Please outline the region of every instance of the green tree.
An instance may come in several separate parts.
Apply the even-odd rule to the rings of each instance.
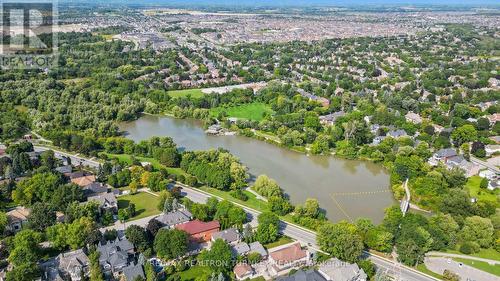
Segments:
[[[461,146],[464,143],[475,141],[478,139],[478,135],[476,130],[473,125],[464,125],[454,130],[451,136],[457,147]]]
[[[42,240],[41,234],[32,230],[22,230],[16,234],[13,240],[13,248],[10,252],[8,259],[15,267],[29,264],[37,262],[41,254],[39,244]]]
[[[156,236],[154,240],[154,249],[157,254],[160,258],[166,259],[170,259],[177,258],[184,255],[187,251],[188,239],[188,234],[185,232],[180,230],[174,229],[172,230],[162,229],[158,231]]]
[[[268,176],[264,175],[260,175],[256,180],[254,185],[252,188],[258,193],[263,196],[268,198],[273,196],[282,197],[282,191],[277,182],[269,178]]]
[[[37,202],[32,206],[30,214],[28,219],[30,227],[35,230],[40,231],[44,231],[48,227],[56,223],[56,214],[49,204],[40,202]]]
[[[462,241],[467,241],[476,243],[483,248],[487,248],[491,247],[493,240],[494,229],[490,219],[477,216],[473,216],[465,218],[465,222],[460,234]]]
[[[335,257],[348,262],[356,262],[362,253],[363,247],[362,237],[358,234],[358,230],[355,225],[345,221],[342,221],[336,224],[326,223],[319,227],[317,235],[317,241],[322,250],[331,254]]]
[[[258,241],[264,244],[276,241],[279,235],[278,231],[279,229],[279,219],[277,215],[273,213],[269,212],[262,212],[258,217],[258,226],[256,234],[256,237]]]
[[[104,277],[99,261],[99,257],[100,255],[98,251],[92,250],[89,255],[90,265],[90,278],[89,276],[90,281],[104,281]]]
[[[231,247],[225,242],[221,239],[217,239],[212,245],[209,251],[205,250],[201,252],[198,258],[198,262],[211,268],[213,272],[219,273],[222,272],[229,272],[232,268],[232,256]]]
[[[126,229],[125,234],[127,238],[138,250],[142,252],[143,251],[147,248],[147,239],[145,229],[139,226],[135,225],[131,225]]]
[[[376,227],[368,230],[364,239],[365,243],[369,248],[382,252],[390,252],[392,249],[392,242],[394,237],[392,234],[381,227]]]
[[[385,210],[385,213],[384,218],[382,224],[385,228],[395,236],[396,236],[403,218],[403,215],[399,207],[400,206],[391,206]]]

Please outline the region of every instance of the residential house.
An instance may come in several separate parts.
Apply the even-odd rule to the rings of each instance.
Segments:
[[[441,149],[439,150],[435,153],[433,155],[429,161],[429,164],[436,166],[439,162],[446,163],[449,158],[454,157],[458,155],[455,149],[451,148],[444,148],[446,149]]]
[[[334,125],[335,121],[340,117],[344,116],[345,114],[345,112],[344,111],[341,111],[337,112],[331,113],[327,115],[319,116],[319,120],[322,125],[326,126],[330,126]]]
[[[317,96],[313,94],[309,93],[302,89],[297,89],[297,92],[303,97],[307,98],[311,101],[315,101],[321,103],[323,107],[329,107],[330,103],[331,102],[327,99],[326,98]]]
[[[253,278],[255,273],[254,269],[249,265],[246,263],[239,263],[234,267],[233,271],[237,280],[244,280]]]
[[[373,139],[372,144],[373,145],[378,145],[387,137],[385,136],[377,136]]]
[[[118,276],[122,272],[124,268],[128,266],[130,262],[133,258],[134,252],[134,247],[132,243],[128,241],[125,237],[120,237],[122,238],[117,238],[113,241],[109,241],[104,243],[99,243],[97,250],[100,254],[99,259],[99,263],[103,269],[104,274],[111,276]]]
[[[72,166],[70,165],[66,165],[62,166],[55,168],[55,172],[56,171],[67,176],[69,176],[72,172]]]
[[[91,184],[91,183],[95,182],[96,178],[94,175],[83,175],[83,176],[71,178],[71,182],[78,185],[82,187],[84,187]]]
[[[337,258],[333,258],[325,262],[320,265],[318,271],[326,280],[331,281],[365,281],[369,279],[366,274],[363,270],[359,268],[357,264],[352,264],[341,261]]]
[[[262,259],[267,259],[268,255],[268,253],[267,251],[260,242],[256,241],[249,244],[249,249],[250,247],[249,253],[259,253]]]
[[[489,120],[490,124],[490,125],[494,125],[496,122],[500,121],[500,113],[496,113],[491,115],[489,115],[485,117]]]
[[[436,124],[432,124],[433,128],[434,126],[434,131],[437,133],[441,133],[444,129],[445,128],[441,126]]]
[[[484,112],[485,111],[490,107],[496,104],[498,102],[496,101],[491,101],[487,102],[481,102],[478,104],[477,105],[481,110],[482,111]]]
[[[249,244],[248,244],[244,242],[240,242],[231,246],[231,251],[232,249],[233,256],[244,256],[251,253],[259,253],[262,259],[267,259],[268,255],[268,251],[264,248],[260,242],[256,241]]]
[[[493,136],[489,138],[489,139],[493,141],[497,144],[500,144],[500,136]]]
[[[309,253],[307,250],[303,250],[299,242],[286,246],[282,247],[278,247],[279,249],[275,250],[271,249],[269,253],[269,261],[272,266],[270,268],[273,272],[275,276],[285,271],[296,267],[305,265],[309,260]]]
[[[418,124],[422,123],[423,120],[421,116],[418,114],[411,111],[405,115],[405,117],[406,121],[414,124]]]
[[[103,212],[109,210],[115,213],[117,212],[118,208],[118,204],[117,199],[114,193],[103,193],[105,194],[101,194],[93,196],[88,197],[87,200],[88,202],[93,201],[95,201],[99,203],[100,210]]]
[[[250,250],[250,248],[248,244],[244,242],[241,242],[236,244],[231,247],[232,253],[234,257],[240,256],[244,256],[248,254]]]
[[[500,152],[500,145],[496,144],[497,145],[486,145],[485,148],[486,156],[489,156],[487,157],[494,155],[496,153]]]
[[[293,274],[285,277],[281,277],[276,279],[276,281],[328,281],[322,275],[315,270],[310,269],[312,270],[303,271],[305,270],[299,270]]]
[[[458,167],[464,171],[466,177],[470,177],[474,175],[477,175],[479,171],[479,166],[473,163],[466,160],[463,155],[459,155],[452,157],[448,158],[446,162],[446,166],[450,169],[455,168],[453,167]]]
[[[123,269],[123,274],[125,278],[126,281],[134,281],[140,278],[140,280],[145,280],[145,275],[143,267],[141,264],[130,264],[130,265],[124,268]]]
[[[482,178],[485,178],[489,180],[489,181],[497,179],[498,177],[497,173],[495,171],[488,169],[484,169],[486,170],[481,170],[478,175]]]
[[[239,242],[241,238],[240,234],[236,228],[230,228],[228,229],[213,233],[212,236],[211,240],[214,241],[218,239],[222,239],[225,242],[229,244],[235,244]]]
[[[192,214],[187,210],[183,209],[167,213],[164,213],[156,217],[155,219],[163,225],[163,227],[168,228],[173,228],[177,225],[182,224],[188,222],[193,218]]]
[[[16,232],[20,231],[23,227],[28,222],[28,218],[30,214],[30,210],[24,207],[18,206],[11,210],[6,213],[8,223],[6,228],[12,232]]]
[[[212,234],[219,231],[220,225],[218,221],[203,222],[199,220],[195,220],[180,224],[175,226],[176,229],[182,230],[188,233],[192,241],[201,242],[208,242],[211,240]]]
[[[88,257],[82,249],[60,254],[56,257],[40,265],[43,270],[42,280],[52,281],[59,280],[69,280],[76,281],[81,280],[88,276],[90,271],[90,261]]]
[[[386,137],[391,137],[396,139],[408,136],[405,130],[399,129],[397,130],[392,130],[388,132],[387,133]]]
[[[83,187],[83,192],[86,197],[90,197],[103,194],[108,192],[108,188],[106,185],[99,182],[93,182]]]
[[[494,178],[496,179],[493,179],[488,182],[488,187],[486,187],[490,190],[494,190],[498,188],[500,188],[500,180],[498,178]]]

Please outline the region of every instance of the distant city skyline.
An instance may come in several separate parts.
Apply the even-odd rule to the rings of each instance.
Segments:
[[[112,3],[131,4],[156,5],[175,6],[191,6],[195,5],[206,6],[252,6],[256,7],[261,6],[274,6],[278,7],[289,6],[359,6],[363,5],[382,6],[420,6],[424,5],[437,6],[444,6],[448,5],[461,6],[468,6],[491,5],[500,6],[500,2],[496,0],[447,0],[236,0],[150,0],[111,0],[107,1],[99,0],[59,0],[60,3],[97,3],[108,4]]]

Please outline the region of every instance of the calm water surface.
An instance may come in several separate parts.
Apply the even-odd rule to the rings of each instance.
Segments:
[[[333,221],[355,219],[361,217],[371,218],[375,223],[379,223],[383,216],[383,210],[395,202],[389,189],[389,177],[385,169],[380,165],[364,161],[355,161],[340,159],[329,156],[309,156],[250,138],[239,136],[207,136],[199,122],[194,120],[180,120],[167,117],[151,116],[147,115],[134,122],[120,124],[120,129],[127,132],[127,137],[135,141],[147,139],[153,136],[171,136],[180,148],[191,150],[203,150],[220,147],[228,150],[233,154],[241,159],[242,163],[248,166],[250,174],[254,176],[265,174],[276,180],[288,195],[294,204],[302,203],[308,198],[317,198],[322,208],[326,210],[328,218]]]

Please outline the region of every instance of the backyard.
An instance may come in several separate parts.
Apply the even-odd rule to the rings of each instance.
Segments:
[[[157,209],[157,205],[159,201],[158,197],[148,193],[144,192],[140,192],[132,195],[127,195],[118,197],[118,205],[119,209],[127,208],[130,203],[135,204],[135,208],[136,212],[135,216],[128,219],[127,221],[130,221],[139,219],[161,213]]]
[[[469,191],[470,196],[482,200],[486,200],[495,202],[497,201],[498,193],[499,195],[498,190],[494,191],[491,191],[487,189],[482,189],[481,190],[480,185],[482,178],[478,176],[473,176],[468,179],[468,180],[466,184],[466,187]]]

